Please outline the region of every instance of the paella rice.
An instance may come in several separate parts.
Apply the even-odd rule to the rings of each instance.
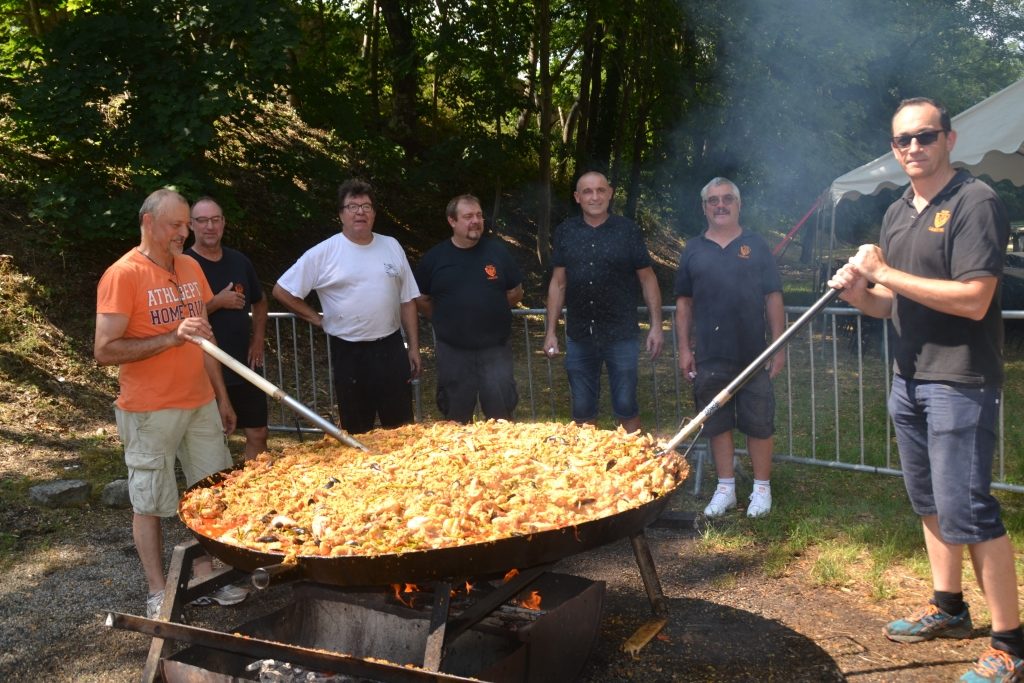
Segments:
[[[213,485],[194,488],[184,496],[179,507],[182,519],[193,531],[222,542],[262,552],[296,556],[328,557],[389,554],[474,544],[578,525],[638,507],[674,489],[687,473],[683,458],[659,456],[653,437],[568,423],[514,423],[490,420],[467,425],[445,422],[376,430],[360,436],[370,452],[362,452],[328,439],[258,456]]]

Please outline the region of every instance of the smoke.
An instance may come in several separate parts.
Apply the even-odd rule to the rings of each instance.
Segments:
[[[675,201],[683,234],[695,234],[704,228],[696,193],[709,178],[720,174],[736,181],[744,195],[742,224],[756,231],[785,233],[809,208],[835,177],[888,151],[889,123],[896,104],[905,97],[925,95],[943,99],[948,93],[956,103],[946,102],[953,113],[1012,81],[1014,77],[988,67],[957,65],[958,56],[971,48],[997,65],[999,45],[978,35],[969,22],[972,2],[892,2],[888,0],[767,0],[712,3],[684,0],[681,6],[693,22],[709,28],[715,49],[710,62],[710,93],[681,122],[672,140],[677,152],[670,175],[677,179]],[[979,74],[987,92],[963,103],[963,83],[969,81],[975,90]]]

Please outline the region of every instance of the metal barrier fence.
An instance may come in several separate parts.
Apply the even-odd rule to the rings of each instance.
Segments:
[[[776,460],[897,476],[901,474],[885,402],[891,377],[888,325],[845,306],[827,308],[788,344],[786,369],[776,379]],[[266,376],[296,399],[328,419],[337,420],[326,334],[287,313],[270,313]],[[561,356],[551,360],[543,353],[544,309],[515,309],[513,327],[514,364],[520,400],[516,417],[523,420],[569,420],[570,413],[569,391]],[[671,325],[674,307],[664,306],[665,346],[659,359],[649,360],[642,346],[647,332],[645,325],[636,342],[641,359],[639,398],[644,429],[666,439],[677,432],[684,418],[696,414],[690,387],[678,371],[676,338]],[[1005,400],[1000,402],[999,442],[994,472],[994,487],[1024,493],[1024,463],[1018,458],[1008,459],[1008,452],[1017,453],[1024,438],[1024,421],[1004,418],[1018,408],[1012,405],[1008,414]],[[421,321],[422,377],[413,383],[416,420],[421,421],[441,418],[435,405],[434,336],[429,322]],[[277,431],[319,432],[282,405],[271,402],[270,429]],[[1006,366],[1008,384],[1024,374],[1024,355],[1011,343]],[[601,426],[612,427],[606,375],[602,379]],[[786,307],[787,325],[807,309],[803,307]],[[1024,320],[1024,311],[1005,311],[1005,321]]]

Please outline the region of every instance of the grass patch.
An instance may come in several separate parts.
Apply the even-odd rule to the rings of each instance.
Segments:
[[[851,570],[857,562],[859,554],[859,547],[836,541],[821,544],[818,556],[812,566],[811,574],[816,584],[834,588],[839,588],[849,585],[852,580]]]
[[[709,583],[715,589],[723,591],[729,591],[735,588],[738,583],[738,578],[735,573],[727,572],[725,573],[719,573],[712,577]]]

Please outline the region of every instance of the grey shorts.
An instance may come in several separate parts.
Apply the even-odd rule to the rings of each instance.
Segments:
[[[774,423],[775,403],[773,387],[767,371],[758,372],[725,404],[705,420],[702,436],[712,437],[736,428],[749,437],[758,438],[770,438],[774,433]],[[694,387],[695,402],[698,410],[702,410],[723,389],[747,367],[719,361],[709,361],[698,364]]]
[[[129,495],[135,514],[168,517],[176,515],[179,495],[175,474],[175,459],[180,460],[184,475],[189,486],[218,471],[231,467],[232,462],[215,400],[207,404],[195,409],[167,409],[149,412],[128,412],[115,407],[115,416],[120,437],[124,447],[126,464],[128,468]]]

